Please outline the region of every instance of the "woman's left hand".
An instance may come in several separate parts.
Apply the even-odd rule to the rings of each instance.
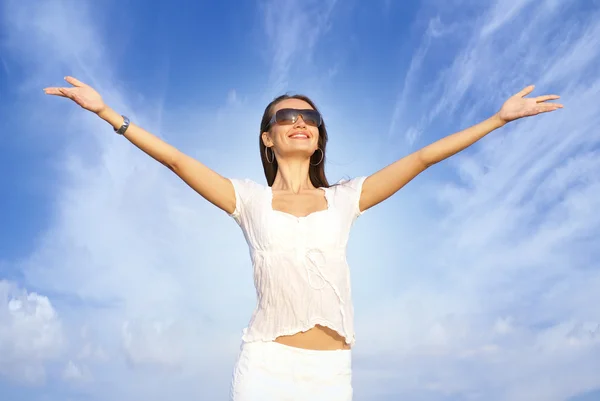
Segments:
[[[525,98],[525,96],[532,92],[535,85],[531,85],[512,96],[505,102],[500,110],[497,114],[504,124],[520,118],[536,115],[541,113],[553,111],[563,107],[563,104],[553,103],[547,103],[547,101],[561,98],[557,95],[546,95],[533,98]]]

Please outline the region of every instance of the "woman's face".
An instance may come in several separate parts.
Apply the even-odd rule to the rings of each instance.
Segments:
[[[313,124],[307,123],[302,116],[298,116],[295,122],[286,121],[281,123],[275,122],[270,126],[269,132],[263,133],[263,143],[268,147],[272,147],[278,158],[293,157],[309,158],[318,149],[319,131],[318,127]],[[299,99],[287,99],[276,104],[273,111],[273,116],[278,111],[284,109],[314,110],[311,105],[304,101]]]

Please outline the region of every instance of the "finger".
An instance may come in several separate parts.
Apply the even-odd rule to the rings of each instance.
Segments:
[[[533,85],[529,85],[516,94],[516,96],[523,97],[531,93],[533,90],[535,86]]]
[[[65,79],[67,82],[77,87],[80,87],[85,86],[87,85],[75,78],[70,76],[66,76]]]
[[[73,98],[73,93],[67,88],[58,88],[58,91],[66,97],[71,98]]]
[[[537,109],[539,113],[547,112],[552,111],[563,108],[563,105],[559,104],[549,103],[545,104],[540,104]]]
[[[74,90],[76,88],[57,88],[60,94],[65,97],[70,99],[78,103],[79,103],[79,101],[77,97],[77,95]]]
[[[561,97],[557,95],[546,95],[544,96],[540,96],[535,98],[535,101],[538,103],[545,102],[545,101],[558,99]]]
[[[50,88],[45,88],[44,91],[47,94],[51,95],[66,96],[59,90],[62,88],[52,87],[48,87]]]

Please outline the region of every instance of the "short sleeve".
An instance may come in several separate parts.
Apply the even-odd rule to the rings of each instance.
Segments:
[[[247,216],[251,208],[251,202],[257,192],[261,186],[257,183],[249,179],[244,179],[228,178],[232,184],[234,189],[236,202],[235,210],[229,216],[233,218],[241,227],[244,221],[247,221]]]
[[[338,204],[345,208],[352,220],[356,219],[365,212],[361,211],[359,206],[362,189],[366,176],[360,176],[355,178],[347,180],[341,180],[338,182],[339,190],[337,191],[342,198]]]

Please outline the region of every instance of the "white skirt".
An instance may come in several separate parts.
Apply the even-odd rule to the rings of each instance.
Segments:
[[[233,371],[230,392],[230,401],[297,401],[301,400],[322,401],[351,401],[353,396],[351,362],[351,350],[308,350],[289,346],[274,342],[258,342],[242,342],[239,355]]]

